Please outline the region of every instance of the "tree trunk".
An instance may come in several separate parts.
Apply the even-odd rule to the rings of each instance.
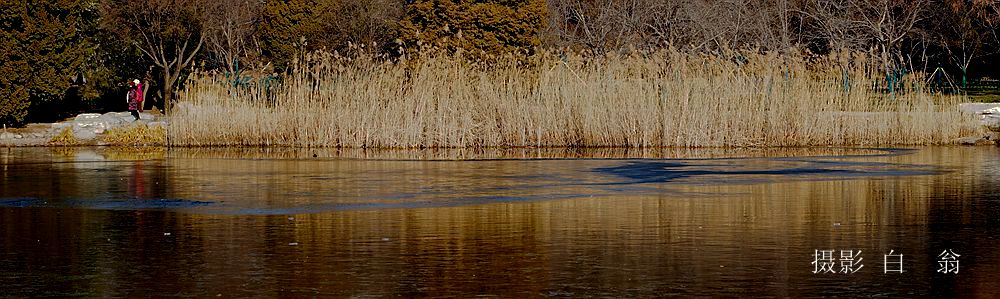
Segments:
[[[141,105],[145,107],[145,102],[148,101],[147,93],[148,93],[150,83],[147,79],[143,78],[144,83],[143,87],[141,91],[141,92],[143,101]]]
[[[168,116],[171,112],[173,96],[173,88],[179,72],[179,70],[176,74],[172,74],[170,70],[164,67],[164,77],[163,96],[164,114]]]
[[[961,83],[963,91],[967,86],[967,66],[961,68],[962,74],[962,79]]]

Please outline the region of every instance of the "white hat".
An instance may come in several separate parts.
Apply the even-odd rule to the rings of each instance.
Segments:
[[[140,84],[140,80],[136,79],[135,80],[134,78],[133,83],[137,85]]]

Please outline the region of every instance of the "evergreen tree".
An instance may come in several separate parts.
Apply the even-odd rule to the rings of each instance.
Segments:
[[[375,44],[380,48],[392,43],[397,36],[396,27],[402,13],[402,1],[396,0],[275,0],[264,3],[262,20],[257,30],[262,52],[278,69],[285,69],[301,50],[308,52],[323,49],[330,51],[346,50],[349,43],[370,45]]]
[[[318,3],[314,0],[277,0],[265,2],[262,21],[258,27],[258,31],[262,54],[270,59],[279,70],[287,67],[302,47],[308,50],[314,50],[317,43],[310,41],[319,38],[322,34],[317,19],[317,13],[314,9]]]
[[[407,5],[405,18],[400,22],[401,39],[405,47],[413,49],[419,44],[425,44],[441,47],[451,51],[464,50],[473,56],[481,57],[516,52],[523,54],[531,54],[540,44],[540,32],[545,26],[547,18],[547,8],[544,0],[496,0],[492,1],[458,0],[417,0]]]
[[[84,64],[94,51],[88,39],[87,26],[93,23],[93,19],[96,14],[96,2],[91,0],[0,0],[0,65],[0,123],[11,125],[22,124],[28,116],[29,109],[33,106],[62,100],[71,84],[78,80],[77,75],[84,71]]]

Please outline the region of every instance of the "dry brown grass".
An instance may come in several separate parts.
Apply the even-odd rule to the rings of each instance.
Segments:
[[[58,134],[54,136],[49,140],[48,145],[53,146],[75,146],[84,144],[83,142],[77,138],[75,136],[73,132],[72,127],[67,127]]]
[[[298,69],[268,95],[262,86],[238,90],[228,88],[219,77],[201,76],[191,81],[181,95],[182,107],[173,117],[169,133],[171,145],[188,146],[226,145],[393,148],[446,147],[556,147],[560,146],[691,147],[803,146],[830,145],[940,144],[981,130],[973,117],[960,114],[955,105],[961,98],[922,93],[920,78],[904,78],[904,88],[891,94],[875,87],[886,77],[873,58],[863,54],[837,54],[821,57],[767,53],[731,53],[723,57],[666,50],[625,56],[537,55],[530,67],[512,61],[486,67],[448,56],[427,56],[422,59],[393,63],[364,58],[349,59],[328,54],[310,56],[310,66]]]
[[[149,126],[140,123],[127,126],[109,129],[101,136],[101,140],[109,145],[120,146],[159,146],[166,145],[166,138],[167,134],[165,128],[161,126]]]

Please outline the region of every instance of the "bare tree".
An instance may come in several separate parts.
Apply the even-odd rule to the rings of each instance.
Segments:
[[[334,1],[330,3],[332,9],[328,10],[321,18],[325,23],[353,43],[367,44],[387,42],[394,39],[393,30],[403,15],[404,2],[400,0],[357,0],[355,1]]]
[[[208,49],[221,66],[228,72],[234,74],[239,72],[238,67],[241,63],[245,66],[252,62],[259,52],[259,46],[255,38],[257,24],[261,20],[263,5],[263,0],[217,0],[208,4],[214,6],[209,9],[218,13],[213,17],[208,19],[204,29],[204,33]]]
[[[916,26],[926,15],[924,8],[927,4],[927,0],[900,1],[892,0],[810,0],[805,10],[800,11],[814,23],[817,30],[812,31],[813,37],[827,41],[831,49],[874,49],[878,51],[884,64],[889,67],[903,63],[902,41],[918,33]]]
[[[795,0],[634,0],[624,1],[602,0],[552,0],[550,4],[550,33],[555,36],[548,42],[559,46],[582,45],[588,48],[613,51],[633,47],[651,47],[667,45],[704,50],[718,50],[724,48],[758,48],[779,50],[789,48],[801,42],[799,14],[794,13],[802,8]]]
[[[1000,20],[998,5],[995,1],[964,1],[948,0],[941,2],[942,6],[935,10],[938,14],[934,16],[939,20],[934,31],[937,42],[943,48],[948,60],[962,72],[962,87],[966,85],[968,69],[972,63],[978,59],[997,53],[1000,49],[1000,40],[997,36],[997,31]]]
[[[754,46],[770,50],[783,50],[790,49],[803,43],[802,34],[802,25],[801,16],[795,12],[801,9],[802,1],[786,0],[754,0],[748,2],[746,12],[750,14],[750,26],[746,33],[752,44],[743,46]]]
[[[326,34],[322,37],[313,39],[321,47],[338,50],[346,49],[348,44],[386,46],[396,38],[395,30],[404,12],[404,2],[400,0],[356,0],[352,1],[338,0],[321,0],[316,3],[316,18],[319,26]]]
[[[567,46],[580,45],[596,52],[611,51],[620,51],[633,46],[643,47],[648,43],[649,23],[652,17],[650,6],[656,4],[650,0],[626,0],[622,1],[608,0],[554,0],[549,2],[550,15],[548,43],[558,46]]]
[[[131,45],[137,48],[155,65],[162,70],[162,89],[164,111],[169,111],[174,91],[184,69],[192,65],[206,40],[206,20],[212,15],[216,13],[206,1],[198,0],[133,0],[128,2],[105,0],[101,6],[102,18],[105,27],[115,32]]]
[[[668,0],[659,2],[652,6],[648,12],[651,18],[644,25],[650,33],[648,38],[653,39],[653,44],[660,45],[683,45],[687,43],[691,43],[692,38],[690,29],[693,21],[686,17],[682,10],[683,8],[679,1],[672,1]]]
[[[619,52],[634,47],[672,47],[714,52],[724,49],[740,49],[779,50],[805,48],[821,53],[838,50],[871,51],[890,74],[904,68],[913,71],[927,70],[929,64],[945,61],[961,70],[964,83],[970,66],[1000,52],[1000,1],[992,0],[658,0],[549,0],[550,22],[544,39],[546,45],[589,49],[595,52]]]

